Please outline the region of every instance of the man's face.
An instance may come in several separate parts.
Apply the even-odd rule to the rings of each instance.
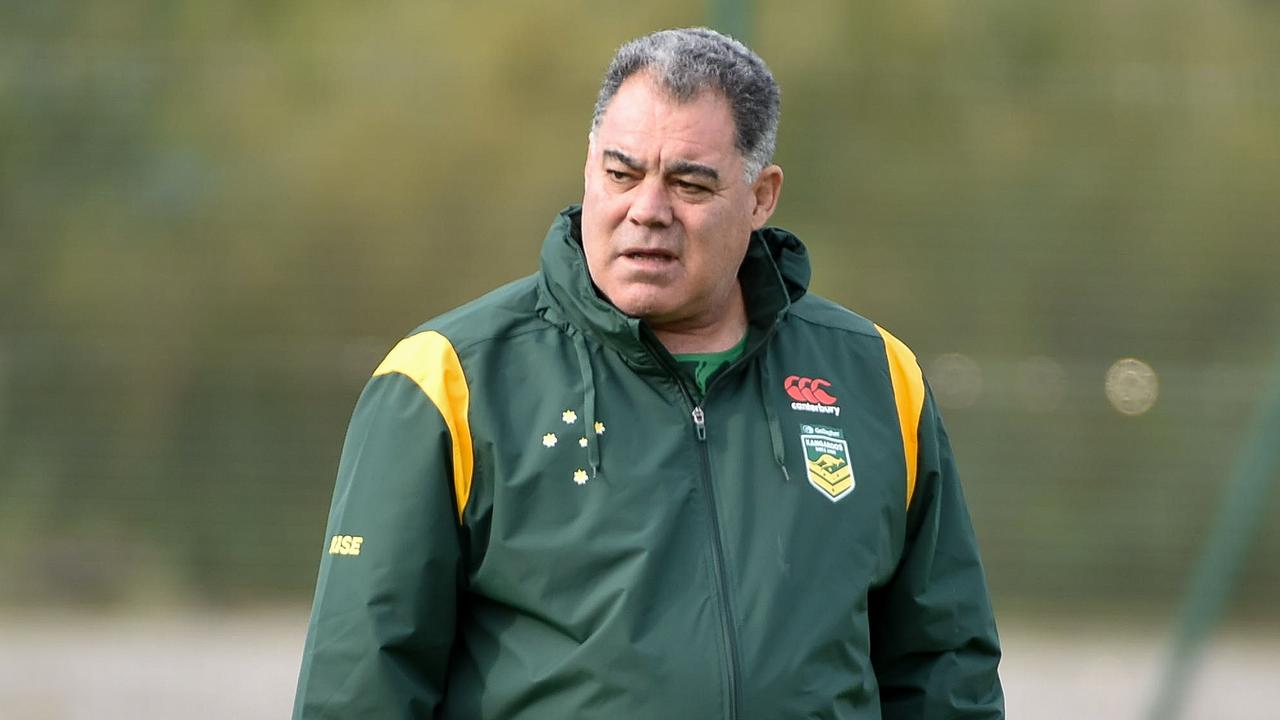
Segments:
[[[710,326],[737,301],[737,274],[752,231],[765,223],[775,204],[782,172],[772,165],[754,185],[744,181],[744,160],[734,146],[735,126],[727,100],[717,92],[706,92],[685,103],[676,102],[641,73],[627,79],[612,98],[595,132],[586,161],[582,222],[583,245],[592,280],[605,296],[624,313],[647,320],[655,329]]]

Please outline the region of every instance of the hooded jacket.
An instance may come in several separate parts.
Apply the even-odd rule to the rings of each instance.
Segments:
[[[709,719],[1000,718],[999,647],[983,571],[945,432],[916,360],[904,344],[866,319],[806,291],[810,273],[805,248],[794,235],[770,227],[754,234],[739,273],[750,323],[744,353],[699,392],[643,322],[624,315],[594,292],[582,251],[576,206],[559,214],[542,247],[541,270],[427,323],[399,343],[379,366],[358,401],[343,449],[295,703],[294,718]]]

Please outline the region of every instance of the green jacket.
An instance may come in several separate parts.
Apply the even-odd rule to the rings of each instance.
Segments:
[[[622,314],[593,292],[578,236],[578,208],[569,208],[553,223],[542,249],[542,270],[429,322],[396,346],[373,375],[358,402],[343,450],[296,698],[294,718],[657,718],[663,720],[727,718],[1001,718],[997,637],[980,560],[945,432],[915,358],[901,342],[860,316],[806,292],[810,266],[800,240],[777,228],[755,233],[740,273],[750,318],[746,350],[699,394],[645,324]]]

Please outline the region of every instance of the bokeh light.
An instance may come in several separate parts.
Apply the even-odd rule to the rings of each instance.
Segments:
[[[981,368],[973,358],[961,353],[945,353],[934,359],[929,372],[930,383],[938,403],[945,408],[965,408],[973,406],[982,395],[983,385],[983,377]]]
[[[1159,393],[1159,386],[1157,374],[1150,365],[1135,358],[1122,358],[1111,365],[1106,374],[1105,383],[1105,395],[1116,410],[1127,415],[1140,415],[1149,411],[1157,401]]]

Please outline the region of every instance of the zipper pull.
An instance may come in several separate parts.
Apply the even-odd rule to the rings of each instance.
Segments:
[[[692,417],[694,422],[698,440],[705,442],[706,438],[705,415],[703,409],[699,406],[695,406],[692,411]]]

